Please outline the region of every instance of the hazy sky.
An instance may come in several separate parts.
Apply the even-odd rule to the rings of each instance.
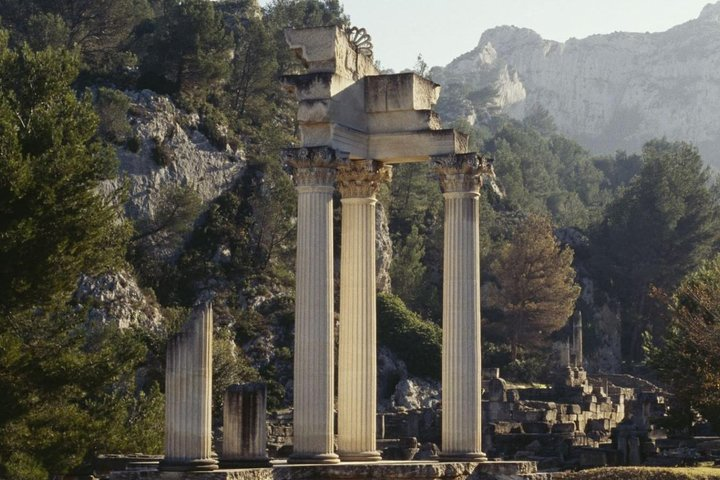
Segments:
[[[443,65],[476,46],[483,31],[498,25],[513,25],[530,28],[538,32],[543,38],[562,41],[572,37],[583,38],[596,33],[608,33],[616,31],[647,32],[658,32],[697,17],[709,0],[343,0],[345,11],[350,17],[353,25],[366,28],[373,40],[375,58],[385,68],[391,68],[397,71],[415,66],[417,55],[421,54],[430,66]]]

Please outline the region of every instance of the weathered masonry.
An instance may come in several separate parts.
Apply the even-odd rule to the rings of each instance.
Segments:
[[[491,164],[479,154],[467,152],[467,136],[450,129],[442,129],[433,108],[439,94],[439,86],[413,73],[380,74],[374,65],[369,40],[363,30],[323,27],[286,31],[286,38],[308,69],[305,74],[285,76],[285,82],[299,99],[298,120],[301,146],[284,150],[285,160],[292,169],[298,196],[294,392],[294,453],[289,461],[297,463],[327,463],[381,460],[376,447],[376,347],[375,196],[381,183],[390,181],[392,164],[430,161],[438,175],[445,200],[442,387],[443,395],[442,460],[482,461],[486,458],[481,447],[481,407],[479,193],[483,176],[492,174]],[[337,413],[337,454],[334,450],[333,400],[333,313],[332,196],[336,187],[340,191],[342,204],[340,286],[340,310]]]

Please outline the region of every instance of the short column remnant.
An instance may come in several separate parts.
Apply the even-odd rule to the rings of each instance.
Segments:
[[[193,311],[191,318],[184,330],[168,341],[166,374],[165,445],[165,458],[160,463],[160,469],[167,471],[204,471],[218,469],[217,462],[212,456],[211,447],[212,336],[213,320],[212,307],[209,302]]]
[[[375,195],[381,183],[390,179],[390,168],[371,160],[348,160],[338,167],[338,188],[342,196],[342,225],[340,285],[340,311],[338,377],[338,453],[343,461],[381,461],[381,454],[376,449],[376,335],[375,208],[376,202]]]
[[[442,391],[442,443],[441,460],[485,461],[486,457],[481,448],[481,392],[480,273],[479,228],[479,191],[483,174],[492,172],[490,164],[482,157],[475,153],[433,156],[431,161],[439,175],[445,203],[443,306]]]
[[[223,424],[223,451],[220,463],[222,468],[270,467],[270,462],[267,454],[266,395],[266,385],[262,383],[251,383],[242,385],[231,385],[227,390],[224,397]]]
[[[288,461],[292,463],[336,463],[340,460],[334,452],[333,418],[334,388],[334,323],[332,201],[336,171],[336,151],[326,147],[288,148],[283,152],[287,165],[293,168],[293,176],[298,195],[295,334],[294,371],[294,450]]]

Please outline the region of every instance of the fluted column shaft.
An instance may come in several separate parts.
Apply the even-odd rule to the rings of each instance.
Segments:
[[[439,173],[445,202],[444,246],[442,383],[442,458],[475,461],[481,461],[487,459],[481,448],[482,431],[481,416],[481,393],[480,274],[479,227],[479,190],[483,165],[476,154],[459,154],[432,158]]]
[[[377,162],[362,160],[346,162],[339,167],[338,186],[342,196],[340,296],[339,356],[338,363],[338,453],[343,461],[376,461],[382,459],[376,448],[376,312],[375,195],[381,182],[389,178],[390,169]]]
[[[181,470],[212,470],[217,468],[217,463],[211,456],[212,338],[213,317],[211,304],[207,304],[194,311],[188,324],[184,330],[169,341],[167,352],[166,381],[166,413],[165,458],[161,464],[161,469],[174,471]]]
[[[294,440],[294,451],[289,461],[295,463],[335,463],[340,461],[334,451],[333,405],[334,401],[334,318],[332,200],[335,176],[335,154],[330,148],[297,148],[284,151],[287,163],[294,168],[294,178],[298,196],[294,372]]]

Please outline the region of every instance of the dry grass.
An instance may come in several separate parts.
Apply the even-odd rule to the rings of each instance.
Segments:
[[[572,472],[557,474],[553,474],[553,479],[570,480],[705,480],[720,479],[720,468],[705,467],[607,467],[586,470],[578,472]]]

